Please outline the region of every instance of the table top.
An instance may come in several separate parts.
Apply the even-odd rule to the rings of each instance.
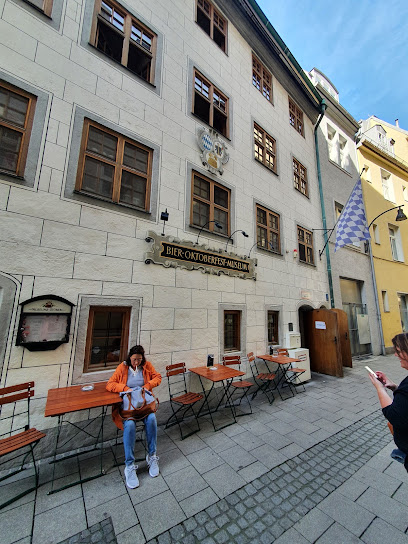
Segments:
[[[275,356],[269,355],[257,355],[258,358],[271,362],[284,365],[284,364],[288,364],[294,362],[301,362],[301,360],[296,358],[291,358],[284,355],[279,355]]]
[[[122,401],[118,393],[113,393],[106,390],[106,386],[107,382],[94,383],[94,389],[90,391],[82,391],[83,385],[79,385],[53,389],[49,389],[45,410],[45,416],[58,416],[67,413],[92,408],[117,404]]]
[[[192,372],[198,375],[214,382],[222,381],[228,379],[244,376],[246,372],[243,372],[229,366],[219,364],[212,367],[205,366],[199,367],[195,367],[188,369]],[[210,370],[212,368],[215,370]]]

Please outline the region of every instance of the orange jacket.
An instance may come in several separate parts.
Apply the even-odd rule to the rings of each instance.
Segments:
[[[118,393],[131,389],[125,384],[127,383],[129,367],[123,361],[117,368],[107,383],[106,388],[109,391]],[[161,374],[157,372],[151,362],[146,361],[143,367],[144,388],[150,391],[161,383]],[[119,413],[120,405],[115,405],[112,409],[112,418],[115,424],[118,428],[123,429],[123,422]]]

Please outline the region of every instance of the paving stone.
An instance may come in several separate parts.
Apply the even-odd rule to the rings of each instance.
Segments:
[[[408,544],[408,536],[397,529],[383,520],[378,518],[376,518],[373,522],[367,529],[361,537],[360,536],[361,540],[367,544],[383,544],[386,542],[392,542],[392,544]]]

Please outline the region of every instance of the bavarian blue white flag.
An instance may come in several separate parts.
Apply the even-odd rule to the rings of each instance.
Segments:
[[[340,248],[347,244],[364,240],[370,239],[370,236],[367,224],[363,199],[361,183],[361,179],[359,178],[353,189],[345,207],[344,207],[337,223],[337,230],[335,248],[335,252]]]

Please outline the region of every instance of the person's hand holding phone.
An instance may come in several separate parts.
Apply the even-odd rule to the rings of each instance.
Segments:
[[[379,371],[376,372],[377,378],[386,388],[387,388],[393,391],[397,388],[397,384],[396,384],[390,380],[389,379],[383,372]]]

